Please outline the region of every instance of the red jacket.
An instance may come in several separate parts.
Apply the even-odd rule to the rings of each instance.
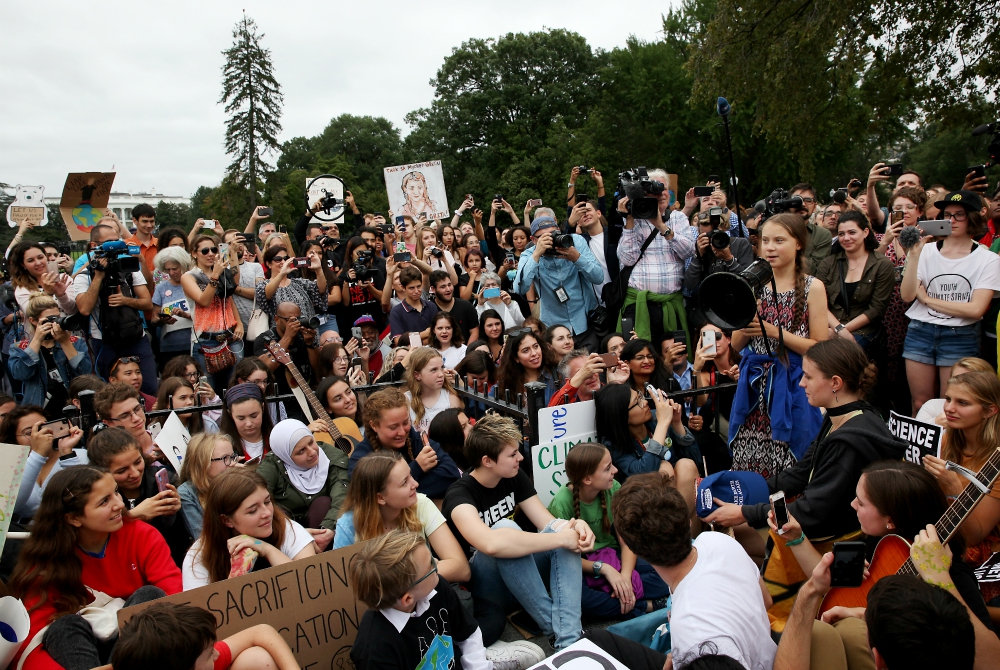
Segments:
[[[573,403],[578,401],[578,388],[573,386],[568,379],[565,384],[553,395],[548,404],[548,407],[556,407],[565,404]]]
[[[115,597],[126,599],[142,586],[151,585],[161,588],[169,595],[179,593],[182,589],[181,572],[171,558],[169,549],[161,534],[147,523],[140,521],[126,521],[121,529],[111,534],[103,559],[94,558],[77,549],[77,555],[82,563],[82,581],[88,587]],[[51,593],[47,602],[30,613],[31,628],[26,642],[31,640],[37,632],[49,623],[49,619],[55,612]],[[47,670],[60,668],[41,647],[32,652],[24,666],[25,670]],[[24,600],[25,607],[29,609],[38,599],[30,594]],[[12,667],[16,667],[20,653],[12,660]]]

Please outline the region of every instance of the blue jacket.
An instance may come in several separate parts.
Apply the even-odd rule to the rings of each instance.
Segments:
[[[451,457],[440,446],[437,442],[430,440],[430,445],[436,453],[438,461],[437,465],[428,472],[424,472],[415,459],[411,460],[405,447],[399,451],[403,458],[408,462],[412,476],[418,483],[418,492],[422,493],[429,498],[438,499],[443,498],[449,486],[461,476],[457,466]],[[371,444],[367,438],[363,441],[356,445],[349,460],[348,472],[349,476],[353,474],[353,470],[360,459],[373,451]],[[422,439],[419,433],[411,427],[409,438],[414,457],[422,450]]]
[[[688,458],[697,463],[701,463],[701,452],[691,431],[686,429],[684,437],[678,436],[671,427],[667,429],[670,446],[663,445],[651,439],[645,449],[634,437],[628,446],[615,445],[609,440],[602,441],[611,453],[614,465],[619,471],[621,480],[631,475],[657,471],[661,462],[665,459],[673,465],[682,458]],[[646,423],[651,436],[655,430],[656,425],[655,420]]]
[[[10,347],[9,371],[13,377],[23,382],[21,404],[32,404],[44,406],[49,379],[49,372],[41,355],[28,346],[30,340],[26,339]],[[64,383],[68,387],[69,383],[75,376],[92,373],[92,364],[87,352],[86,343],[81,339],[71,335],[71,340],[78,353],[72,360],[68,360],[61,346],[57,344],[52,349],[53,356]]]
[[[741,352],[743,357],[740,363],[740,375],[729,422],[729,443],[734,439],[740,426],[759,402],[760,390],[763,384],[766,404],[762,409],[769,417],[773,440],[786,442],[797,460],[801,460],[820,430],[823,419],[820,409],[809,405],[804,391],[799,385],[802,375],[802,356],[787,351],[789,363],[788,368],[777,357],[754,353],[748,346]],[[764,364],[768,362],[773,364],[765,371]]]
[[[597,306],[597,299],[593,285],[603,281],[604,271],[582,236],[573,234],[574,248],[580,253],[580,258],[575,262],[562,258],[544,256],[536,263],[533,257],[533,245],[522,252],[513,289],[520,294],[526,294],[532,284],[536,285],[540,301],[540,318],[546,323],[570,325],[575,336],[584,333],[589,328],[587,314]],[[562,304],[556,296],[555,290],[560,287],[564,288],[569,300]]]

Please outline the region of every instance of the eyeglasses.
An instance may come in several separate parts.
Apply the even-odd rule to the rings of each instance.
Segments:
[[[218,254],[220,248],[216,246],[214,247],[207,247],[198,249],[198,253],[203,255],[214,254]]]
[[[629,406],[627,412],[634,408],[639,407],[646,407],[648,403],[645,398],[641,393],[638,393],[636,401]]]
[[[240,457],[236,455],[231,453],[218,458],[211,458],[209,462],[215,462],[222,461],[226,467],[231,467],[239,461]]]
[[[640,354],[635,356],[631,359],[638,362],[651,361],[655,361],[655,355],[644,355]]]
[[[437,559],[432,556],[431,559],[431,570],[425,575],[411,584],[410,589],[414,588],[423,581],[427,579],[438,572],[438,564]]]
[[[338,356],[333,359],[334,362],[348,362],[350,361],[350,357],[346,356]]]
[[[138,356],[119,357],[112,365],[109,371],[109,374],[113,374],[116,368],[121,364],[140,364],[141,362]]]
[[[139,417],[144,417],[144,409],[141,403],[138,403],[132,410],[110,419],[111,421],[124,422],[134,416]]]
[[[800,196],[802,201],[805,203],[812,203],[816,202],[816,199],[812,197],[804,196]]]
[[[826,210],[828,211],[824,211],[824,217],[839,217],[842,213],[834,210]]]
[[[901,204],[893,205],[892,211],[911,211],[917,209],[917,205],[910,203],[912,204]]]
[[[277,262],[278,263],[282,263],[288,260],[289,256],[287,256],[281,257],[277,256],[273,258],[271,262],[273,263]]]
[[[955,212],[950,214],[945,212],[943,216],[947,219],[952,219],[956,221],[965,221],[967,218],[967,212],[963,210],[964,211]]]
[[[194,371],[183,374],[185,375],[183,376],[188,379],[198,379],[199,376],[198,371]]]

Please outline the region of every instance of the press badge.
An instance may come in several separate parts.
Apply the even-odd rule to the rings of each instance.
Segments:
[[[554,292],[561,305],[562,304],[567,303],[570,299],[564,288],[561,286],[556,288]]]

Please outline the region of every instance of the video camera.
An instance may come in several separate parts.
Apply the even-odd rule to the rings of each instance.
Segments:
[[[664,192],[665,188],[663,183],[649,178],[645,167],[641,166],[631,170],[625,170],[619,174],[619,181],[615,196],[615,206],[623,197],[627,196],[629,200],[627,204],[628,211],[634,218],[649,219],[655,218],[658,212],[659,203],[658,196]]]
[[[117,279],[118,274],[128,272],[138,272],[141,268],[137,257],[140,253],[140,247],[136,245],[129,245],[120,240],[112,240],[104,243],[97,248],[91,251],[91,258],[89,269],[91,278],[100,267],[94,262],[103,259],[107,262],[105,270],[108,277],[114,278],[113,281]],[[123,256],[123,252],[129,254]]]
[[[776,188],[769,196],[759,201],[754,205],[754,209],[763,215],[762,220],[765,220],[777,214],[795,210],[799,210],[803,208],[803,201],[801,197],[797,196],[790,196],[788,191],[781,188]]]
[[[356,281],[360,282],[364,282],[374,278],[375,274],[374,270],[369,268],[369,263],[371,262],[373,255],[371,251],[367,250],[358,253],[357,260],[351,265],[356,275]]]

